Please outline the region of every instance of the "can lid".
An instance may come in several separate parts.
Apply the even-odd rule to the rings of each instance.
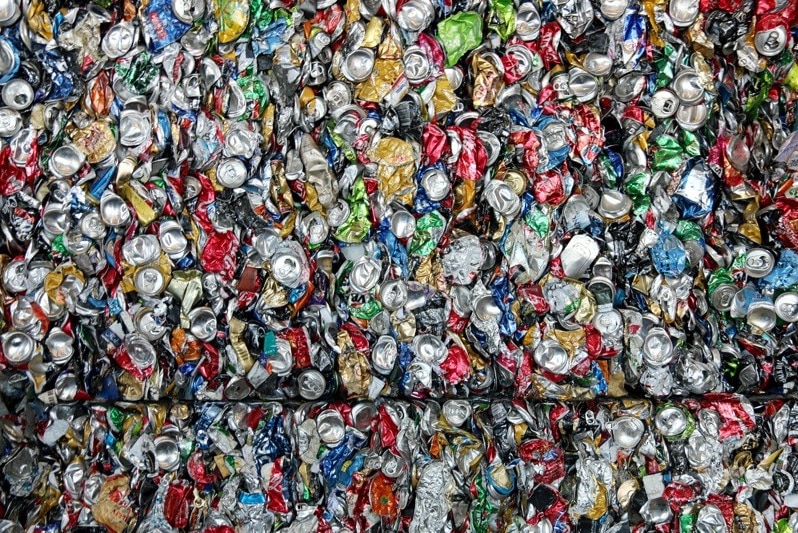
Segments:
[[[371,359],[374,370],[383,375],[388,375],[392,370],[398,355],[398,350],[396,341],[391,335],[382,335],[377,339],[372,347]]]
[[[533,354],[533,358],[538,366],[554,374],[561,375],[566,374],[570,368],[570,358],[567,351],[555,339],[544,339],[536,348]]]
[[[524,2],[519,7],[516,15],[515,34],[524,41],[532,41],[538,38],[541,26],[541,21],[540,16],[535,6],[532,2]]]
[[[747,324],[763,332],[770,331],[776,324],[777,315],[774,303],[768,300],[764,300],[755,301],[751,303],[746,314],[746,318]]]
[[[470,403],[466,400],[448,400],[443,404],[442,411],[444,417],[449,424],[454,427],[457,428],[461,426],[471,417],[472,411]]]
[[[344,60],[342,67],[342,73],[346,79],[352,82],[360,82],[366,80],[371,74],[374,68],[375,56],[373,50],[366,48],[360,48],[350,53]]]
[[[583,58],[583,68],[589,73],[595,76],[606,76],[610,74],[612,70],[613,62],[611,58],[606,54],[595,52],[590,52]]]
[[[762,56],[769,57],[777,56],[785,49],[788,39],[787,30],[782,24],[771,29],[757,32],[754,39],[755,48]]]
[[[302,398],[309,401],[317,400],[322,396],[326,388],[326,378],[318,370],[312,369],[308,369],[298,376],[298,381],[299,393]]]
[[[408,81],[413,84],[421,84],[430,76],[431,68],[429,60],[423,50],[418,46],[410,46],[405,51],[403,55],[404,69]]]
[[[2,100],[7,106],[15,110],[20,111],[27,109],[33,103],[34,97],[34,90],[30,83],[26,80],[17,78],[12,80],[3,87],[2,94]]]
[[[643,346],[643,358],[646,363],[652,366],[659,367],[665,366],[673,360],[674,354],[673,344],[671,339],[667,332],[662,327],[655,327],[650,330],[645,338]]]
[[[136,269],[134,276],[134,286],[139,293],[146,296],[155,296],[160,294],[164,289],[166,285],[166,279],[163,273],[153,266],[146,266]]]
[[[223,160],[218,164],[216,172],[216,181],[221,185],[227,188],[235,188],[239,187],[245,183],[248,177],[247,169],[243,161],[238,158],[228,158]]]
[[[674,116],[679,108],[680,101],[676,94],[671,89],[663,88],[655,92],[652,96],[649,105],[651,110],[655,117],[662,119],[668,118]]]
[[[205,0],[172,0],[172,11],[179,20],[187,24],[193,24],[194,21],[202,18],[205,13]]]
[[[619,19],[625,12],[629,4],[629,0],[602,0],[599,9],[603,16],[608,20],[613,21]]]
[[[798,294],[791,292],[784,292],[776,298],[774,303],[777,316],[782,320],[789,323],[798,322]]]
[[[744,266],[744,270],[749,277],[754,278],[762,278],[768,275],[773,269],[775,265],[775,260],[774,256],[769,250],[762,248],[752,248],[746,252],[746,256]]]
[[[1,343],[4,355],[7,361],[13,366],[20,366],[25,364],[30,361],[34,354],[36,343],[33,338],[26,333],[21,331],[11,331],[3,334]]]
[[[433,4],[428,0],[410,0],[403,4],[397,15],[397,24],[404,30],[412,32],[421,32],[431,24],[434,19],[435,15]]]
[[[217,324],[216,315],[210,307],[204,306],[193,309],[188,313],[188,317],[190,324],[190,330],[191,334],[201,341],[208,342],[215,338],[217,334]]]
[[[106,55],[113,60],[123,56],[131,50],[136,40],[136,28],[129,22],[123,21],[110,28],[101,41],[101,48]]]
[[[675,27],[688,27],[695,21],[699,14],[699,0],[670,0],[669,11],[669,15]]]
[[[739,290],[739,288],[734,284],[730,283],[726,283],[717,286],[712,292],[710,296],[710,302],[713,307],[720,311],[726,312],[732,308],[735,297]]]
[[[698,74],[694,69],[683,69],[679,72],[671,83],[673,90],[681,102],[686,105],[693,105],[702,101],[706,92]]]

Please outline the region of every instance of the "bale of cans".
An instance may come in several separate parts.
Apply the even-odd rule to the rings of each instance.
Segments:
[[[692,531],[733,532],[793,531],[798,521],[798,497],[794,486],[798,463],[793,444],[798,435],[798,404],[777,400],[758,404],[734,395],[709,395],[699,400],[657,402],[629,399],[571,404],[492,400],[314,402],[290,406],[278,403],[47,405],[32,401],[3,414],[0,530],[10,533],[26,531],[192,531],[226,533],[243,530],[304,532],[361,531],[537,531]]]
[[[747,0],[702,1],[568,0],[541,3],[494,0],[439,5],[432,2],[177,0],[84,3],[2,0],[0,42],[0,193],[2,317],[0,368],[7,397],[33,394],[49,404],[89,398],[116,401],[360,398],[452,398],[501,395],[526,398],[665,397],[729,392],[767,394],[793,391],[798,361],[791,334],[798,317],[798,213],[792,173],[797,169],[793,111],[798,80],[791,32],[798,4]]]
[[[349,0],[0,0],[0,445],[0,530],[5,531],[327,531],[583,531],[788,532],[796,526],[795,472],[798,293],[798,136],[794,131],[798,72],[794,53],[798,0],[465,0],[461,2]]]

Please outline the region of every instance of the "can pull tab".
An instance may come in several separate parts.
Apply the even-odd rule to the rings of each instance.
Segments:
[[[194,500],[193,501],[193,508],[200,512],[204,512],[209,507],[207,499],[203,498],[197,488],[194,488],[193,491]]]

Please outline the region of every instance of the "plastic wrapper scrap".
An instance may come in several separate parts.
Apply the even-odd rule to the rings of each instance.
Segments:
[[[798,404],[776,400],[756,405],[735,395],[709,395],[699,400],[656,402],[625,399],[567,404],[501,400],[311,402],[288,407],[278,403],[61,405],[29,403],[3,415],[0,497],[1,527],[4,532],[39,531],[196,531],[212,533],[278,530],[292,532],[429,531],[606,532],[641,531],[792,532],[798,520],[797,468]]]
[[[798,312],[798,203],[795,113],[798,68],[794,60],[796,0],[602,0],[441,2],[173,0],[75,2],[3,0],[0,4],[0,258],[3,328],[0,337],[2,395],[8,402],[31,394],[50,404],[90,398],[107,401],[363,398],[450,398],[494,395],[554,399],[633,396],[662,398],[717,393],[792,393],[798,380],[798,354],[793,341]]]

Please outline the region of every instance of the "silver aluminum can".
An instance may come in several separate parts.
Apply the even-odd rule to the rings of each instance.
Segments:
[[[216,316],[211,308],[206,306],[193,309],[188,314],[190,325],[189,329],[192,335],[203,342],[208,342],[212,340],[216,337],[218,329]]]
[[[705,93],[705,89],[697,72],[692,69],[682,69],[676,76],[671,84],[673,91],[682,103],[686,105],[693,105],[697,104],[703,100]]]
[[[331,448],[337,447],[343,442],[346,432],[346,425],[342,416],[337,410],[331,409],[327,409],[316,415],[317,430],[322,442],[327,446]]]
[[[193,24],[194,21],[202,18],[205,14],[205,0],[172,0],[172,11],[178,19],[187,24]]]
[[[407,47],[403,55],[404,70],[408,81],[412,84],[421,84],[428,79],[431,73],[431,68],[429,60],[423,50],[419,46],[414,45]]]
[[[179,223],[173,220],[166,220],[160,223],[158,234],[158,239],[161,249],[168,255],[173,258],[178,257],[182,257],[188,246],[188,242]]]
[[[7,361],[13,366],[18,367],[27,364],[33,356],[36,350],[36,341],[26,333],[19,331],[10,331],[0,335],[0,344],[2,345],[3,353]]]
[[[115,59],[123,56],[129,52],[137,40],[137,30],[135,26],[129,22],[123,21],[109,29],[102,39],[101,44],[102,51],[111,59]]]
[[[774,303],[777,316],[782,320],[789,323],[798,322],[798,294],[791,292],[785,292],[777,297]]]
[[[176,440],[167,436],[160,436],[155,438],[153,442],[155,458],[159,468],[169,472],[177,470],[181,463],[180,451]]]
[[[243,161],[237,158],[228,158],[223,160],[218,164],[216,172],[216,181],[221,185],[227,188],[235,188],[239,187],[245,183],[248,177],[247,169]]]
[[[769,331],[776,325],[777,317],[775,306],[771,300],[764,300],[754,301],[749,307],[746,316],[747,324],[760,331],[765,332]]]
[[[640,441],[646,428],[640,419],[629,416],[622,416],[613,420],[610,424],[612,436],[615,443],[621,448],[630,449],[634,448]]]
[[[452,427],[459,428],[471,417],[472,411],[470,403],[466,400],[447,400],[443,405],[442,412],[446,420]]]
[[[135,266],[140,266],[157,260],[161,253],[161,248],[158,239],[155,235],[146,234],[136,236],[125,242],[122,248],[122,253],[125,261]]]
[[[376,420],[378,414],[376,405],[372,402],[368,401],[363,401],[353,405],[350,414],[352,421],[354,427],[360,431],[365,432],[370,431],[372,423]]]
[[[412,342],[412,347],[413,351],[418,358],[424,362],[433,364],[442,362],[448,355],[448,351],[444,343],[439,337],[428,334],[422,334],[415,337]]]
[[[677,123],[684,129],[688,131],[695,131],[702,127],[706,123],[708,111],[708,107],[701,103],[695,105],[689,106],[684,105],[680,106],[676,116]]]
[[[342,67],[342,74],[349,82],[357,83],[368,79],[372,72],[374,67],[375,57],[373,50],[366,48],[359,48],[348,55],[344,60]]]
[[[30,83],[23,79],[14,79],[4,86],[2,92],[2,101],[10,108],[19,111],[27,110],[32,104],[34,100],[34,90]]]
[[[169,328],[161,324],[161,321],[158,320],[156,316],[153,308],[148,307],[144,307],[137,312],[134,320],[137,330],[146,337],[149,341],[156,341],[160,339],[169,332]]]
[[[663,88],[655,92],[652,96],[649,105],[650,108],[655,117],[662,119],[668,118],[674,116],[678,110],[680,101],[676,94],[671,89]]]
[[[156,353],[155,349],[149,341],[141,333],[131,333],[126,336],[123,345],[132,363],[138,368],[144,370],[152,367],[156,361]]]
[[[70,360],[74,353],[73,338],[70,336],[59,327],[55,327],[49,333],[45,341],[45,345],[49,354],[50,358],[52,362],[59,365],[64,364]]]
[[[654,419],[654,424],[657,431],[665,437],[671,439],[676,439],[686,435],[690,428],[692,421],[688,416],[684,409],[676,405],[667,405],[658,411]]]
[[[560,258],[564,273],[569,278],[578,279],[584,276],[588,271],[590,267],[598,256],[600,251],[599,246],[592,238],[583,234],[573,236],[561,253]]]
[[[137,269],[134,274],[133,279],[136,290],[141,294],[147,296],[157,296],[166,288],[166,279],[163,273],[155,267],[149,266],[145,266]]]
[[[396,360],[398,356],[398,350],[396,341],[391,335],[381,335],[375,342],[372,347],[371,362],[375,371],[382,375],[389,375],[393,369]]]
[[[103,194],[100,201],[100,214],[103,222],[109,226],[115,227],[128,226],[132,221],[132,216],[129,208],[122,198],[109,190],[106,190]]]
[[[282,377],[284,377],[290,374],[293,367],[294,361],[292,349],[290,343],[286,340],[277,338],[276,342],[277,352],[269,356],[268,361],[268,368],[270,372]]]
[[[648,364],[655,367],[660,367],[665,366],[671,362],[674,356],[674,352],[672,340],[664,328],[659,327],[655,327],[650,329],[644,340],[643,349],[643,360]]]
[[[783,25],[781,25],[771,29],[757,32],[754,39],[755,48],[762,56],[769,57],[773,57],[778,55],[784,50],[789,39],[787,31]]]
[[[404,30],[411,32],[422,32],[432,23],[435,17],[435,9],[433,3],[429,0],[410,0],[403,4],[397,15],[397,24]]]
[[[323,395],[327,386],[327,381],[323,374],[317,370],[313,369],[307,369],[297,378],[299,393],[302,398],[309,401],[317,400]]]
[[[379,281],[381,270],[381,263],[375,259],[364,256],[356,261],[349,275],[349,279],[350,287],[354,292],[363,293],[367,292],[374,288]]]
[[[599,8],[601,13],[607,20],[613,21],[622,17],[629,5],[629,0],[602,0]]]
[[[612,71],[613,61],[608,55],[596,52],[588,52],[583,60],[583,68],[589,73],[595,76],[601,77],[609,75]]]
[[[398,209],[390,216],[391,228],[392,233],[399,239],[404,239],[412,237],[414,235],[416,227],[416,219],[409,211],[402,209]]]
[[[745,273],[751,278],[762,278],[768,275],[773,269],[775,265],[775,260],[774,256],[769,250],[762,248],[752,248],[746,252],[746,256],[744,266]]]
[[[48,168],[53,175],[60,178],[68,178],[74,176],[82,167],[86,160],[85,155],[75,146],[71,144],[67,144],[58,148],[52,153],[48,164]]]
[[[669,13],[671,20],[676,27],[684,28],[692,25],[699,15],[699,0],[670,0]]]
[[[530,2],[525,2],[520,5],[516,14],[516,35],[524,41],[533,41],[537,39],[539,35],[541,24],[540,16],[534,3]]]
[[[385,308],[390,311],[394,311],[404,306],[408,299],[408,289],[404,280],[398,279],[393,279],[384,281],[379,290],[379,298]]]
[[[426,193],[428,198],[433,201],[441,201],[448,195],[451,190],[451,183],[448,177],[442,170],[433,167],[428,169],[422,174],[421,181],[421,186]]]
[[[521,200],[512,188],[503,181],[493,180],[484,188],[483,197],[496,212],[507,219],[511,219],[519,214],[521,207]]]
[[[536,364],[541,368],[553,374],[560,375],[566,374],[570,368],[571,364],[569,355],[565,349],[554,339],[545,339],[538,345],[533,353],[533,358]]]
[[[729,283],[724,283],[715,288],[710,297],[710,304],[716,309],[720,311],[728,311],[732,308],[735,297],[739,290],[739,289],[735,284]]]

